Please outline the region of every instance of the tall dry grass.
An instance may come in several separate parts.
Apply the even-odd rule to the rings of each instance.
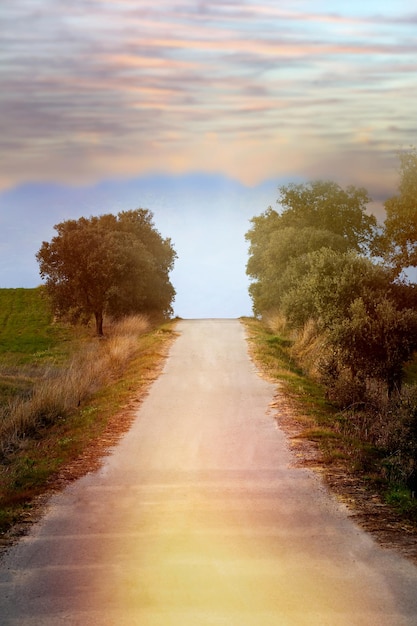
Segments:
[[[263,318],[263,322],[267,329],[276,335],[286,338],[292,343],[289,349],[289,355],[296,360],[306,373],[314,379],[319,379],[319,369],[321,362],[329,358],[329,348],[324,334],[320,332],[315,321],[311,319],[306,322],[302,328],[297,330],[289,328],[286,317],[279,311],[267,313]]]
[[[116,377],[121,375],[128,364],[138,352],[138,337],[150,330],[150,323],[145,316],[131,316],[118,321],[107,323],[107,336],[101,339],[95,338],[83,345],[64,368],[49,368],[35,385],[29,399],[17,398],[10,401],[0,415],[0,455],[5,456],[18,445],[21,440],[36,433],[38,429],[68,415],[84,401]]]
[[[320,332],[314,320],[310,319],[304,325],[294,336],[294,342],[291,351],[292,355],[301,365],[306,373],[317,381],[320,377],[320,369],[323,363],[327,361],[330,357],[331,349],[330,349],[324,333]]]
[[[273,333],[277,335],[286,334],[288,333],[286,317],[282,313],[278,311],[271,311],[264,314],[262,320],[265,326]]]

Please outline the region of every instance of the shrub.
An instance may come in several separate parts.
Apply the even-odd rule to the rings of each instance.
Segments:
[[[377,451],[380,459],[380,470],[382,475],[388,483],[395,485],[404,485],[413,491],[417,491],[417,384],[403,387],[401,395],[388,399],[378,391],[378,386],[367,390],[367,405],[363,404],[360,410],[356,407],[344,412],[338,419],[339,428],[345,435],[361,442]]]
[[[386,457],[384,461],[385,472],[390,482],[406,484],[413,491],[417,491],[417,385],[411,386],[405,386],[401,394],[387,403],[386,409],[382,416],[384,423],[384,428],[378,428],[375,433],[376,443],[386,451]]]

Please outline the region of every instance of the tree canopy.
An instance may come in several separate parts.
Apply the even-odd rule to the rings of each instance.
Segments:
[[[255,314],[262,316],[266,329],[274,335],[268,337],[268,357],[289,358],[305,374],[321,383],[326,399],[343,411],[335,416],[335,433],[350,436],[353,442],[351,459],[366,470],[379,466],[382,479],[406,486],[414,491],[417,484],[417,414],[416,409],[417,387],[413,381],[417,352],[417,285],[401,276],[402,271],[417,264],[417,152],[413,150],[401,156],[399,193],[385,202],[386,218],[384,226],[378,226],[375,218],[365,211],[369,198],[366,190],[349,187],[344,190],[334,183],[319,181],[302,184],[290,184],[279,188],[279,210],[268,209],[251,220],[251,227],[245,236],[250,245],[247,272],[251,280],[249,288]]]
[[[347,367],[351,372],[352,377],[363,381],[371,378],[384,381],[389,395],[396,388],[400,389],[404,371],[403,366],[417,348],[417,313],[414,307],[415,297],[405,284],[393,282],[391,271],[352,251],[343,253],[324,248],[297,258],[288,266],[283,282],[283,294],[281,302],[281,310],[291,327],[301,330],[311,319],[323,337],[324,342],[331,347],[333,374]]]
[[[282,293],[282,281],[288,264],[295,258],[322,248],[328,248],[339,252],[368,250],[376,233],[376,218],[366,213],[366,205],[370,200],[366,190],[351,186],[344,190],[338,184],[328,181],[316,181],[304,184],[290,184],[279,188],[280,195],[277,201],[283,208],[281,214],[269,207],[267,211],[251,220],[252,227],[245,236],[250,243],[247,273],[251,278],[250,292],[255,313],[260,314],[268,310],[279,307]]]
[[[370,379],[382,381],[390,394],[401,385],[405,363],[417,348],[416,289],[395,279],[391,269],[373,262],[369,255],[377,236],[377,225],[375,217],[366,213],[366,203],[370,200],[366,190],[349,187],[345,190],[330,182],[317,181],[305,184],[291,184],[280,188],[281,214],[271,208],[251,220],[252,227],[245,236],[250,243],[247,272],[252,280],[249,288],[255,314],[278,312],[293,332],[300,333],[310,324],[315,328],[324,351],[322,361],[335,378],[348,370],[352,380],[363,381]],[[408,261],[414,259],[410,242],[413,236],[417,248],[417,227],[412,200],[417,190],[417,158],[403,160],[402,198],[407,198],[406,206],[393,198],[391,205],[392,209],[387,218],[385,237],[396,235],[394,251]],[[408,215],[406,227],[402,231],[396,217]],[[406,229],[407,235],[406,256],[400,243]]]
[[[250,291],[256,312],[261,313],[279,307],[283,296],[287,288],[287,275],[289,266],[298,258],[303,257],[307,254],[323,248],[343,252],[348,250],[348,245],[345,239],[326,230],[321,230],[310,227],[299,228],[291,227],[285,227],[281,229],[273,230],[261,245],[251,247],[252,253],[247,265],[247,272],[254,280],[250,286]]]
[[[163,239],[154,226],[152,213],[144,208],[120,213],[116,216],[111,214],[65,221],[54,226],[57,234],[50,242],[43,242],[36,256],[39,263],[41,276],[45,281],[45,288],[58,315],[67,315],[74,319],[95,317],[97,334],[103,335],[103,316],[107,312],[115,316],[138,312],[167,314],[171,312],[175,291],[169,279],[169,273],[173,267],[176,255],[169,239]]]
[[[375,235],[376,227],[376,218],[372,215],[366,213],[366,206],[371,201],[366,189],[349,186],[344,190],[336,182],[319,180],[301,184],[290,184],[279,188],[280,196],[276,202],[284,208],[280,217],[281,227],[292,226],[296,228],[309,227],[321,230],[326,230],[345,239],[350,248],[360,251],[366,251]]]
[[[386,217],[384,225],[384,230],[380,242],[382,246],[382,254],[389,263],[399,272],[408,267],[417,267],[417,151],[413,149],[400,155],[400,174],[399,193],[385,202]]]

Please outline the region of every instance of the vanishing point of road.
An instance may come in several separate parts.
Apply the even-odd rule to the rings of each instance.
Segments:
[[[24,626],[211,626],[409,626],[417,624],[417,567],[391,551],[380,547],[348,517],[346,510],[327,491],[319,479],[308,470],[295,467],[285,438],[269,410],[276,388],[260,377],[248,355],[244,327],[236,320],[199,320],[178,322],[179,335],[172,346],[163,371],[138,411],[133,426],[104,461],[101,469],[69,485],[62,493],[53,496],[41,521],[3,557],[0,567],[0,624]]]

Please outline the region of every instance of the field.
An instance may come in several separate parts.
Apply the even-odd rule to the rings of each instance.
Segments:
[[[67,357],[71,348],[71,340],[75,339],[74,331],[68,327],[60,324],[53,324],[53,317],[42,296],[42,288],[32,289],[0,289],[0,405],[4,405],[17,394],[24,395],[28,393],[36,380],[43,376],[47,368],[59,366]]]

